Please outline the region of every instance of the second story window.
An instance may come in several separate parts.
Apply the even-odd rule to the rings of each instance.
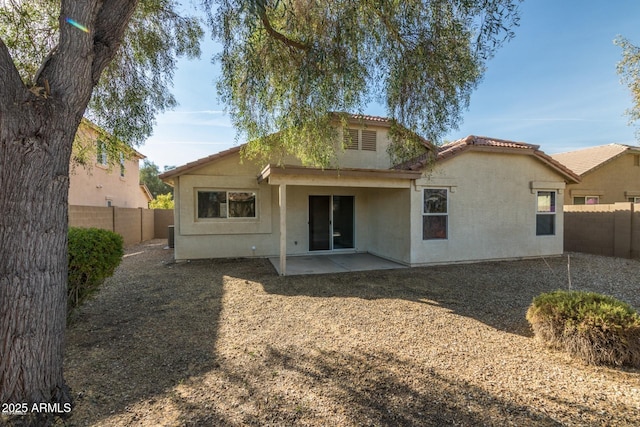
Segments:
[[[576,205],[592,205],[599,204],[599,196],[578,196],[573,198],[573,204]]]
[[[123,178],[124,178],[125,174],[125,158],[123,153],[120,153],[119,158],[120,156],[120,177]]]
[[[105,166],[109,165],[108,164],[108,160],[107,155],[106,146],[104,142],[100,140],[97,140],[97,158],[96,160],[97,164]]]

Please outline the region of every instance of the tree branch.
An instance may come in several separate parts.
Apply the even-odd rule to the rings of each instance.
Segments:
[[[7,47],[0,37],[0,109],[5,109],[8,103],[14,102],[18,88],[24,88],[24,85]]]
[[[258,14],[268,34],[275,39],[281,42],[290,47],[300,50],[309,51],[311,47],[308,45],[291,39],[279,32],[274,29],[271,24],[266,14],[266,10],[264,8],[260,8]]]
[[[102,72],[113,59],[122,43],[126,29],[130,22],[139,0],[113,0],[111,1],[105,1],[99,11],[95,20],[94,41],[94,51],[95,55],[92,67],[92,76],[93,84],[96,85]]]

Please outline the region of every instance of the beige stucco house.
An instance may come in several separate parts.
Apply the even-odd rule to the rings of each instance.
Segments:
[[[166,172],[160,177],[175,187],[175,259],[280,256],[280,273],[285,273],[287,256],[344,252],[366,252],[410,266],[557,255],[563,253],[563,193],[566,184],[580,181],[575,174],[542,152],[535,145],[472,136],[441,147],[402,165],[393,165],[387,152],[390,122],[383,118],[368,116],[352,116],[349,128],[354,144],[339,154],[340,169],[305,168],[298,163],[259,165],[240,158],[240,147],[235,147]]]
[[[147,208],[152,197],[145,185],[140,185],[139,170],[139,161],[146,157],[132,148],[129,157],[121,153],[119,164],[110,166],[105,152],[100,141],[100,130],[93,124],[87,120],[83,120],[78,130],[80,142],[83,146],[82,150],[86,150],[88,159],[83,165],[72,162],[70,174],[69,199],[69,205],[96,206],[112,206],[132,208]]]
[[[581,177],[581,182],[568,185],[564,198],[564,203],[577,205],[592,204],[612,204],[618,202],[629,202],[640,203],[640,148],[616,143],[604,145],[551,155],[555,160],[559,161]]]

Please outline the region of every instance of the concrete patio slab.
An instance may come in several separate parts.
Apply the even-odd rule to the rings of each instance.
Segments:
[[[368,253],[351,253],[347,254],[306,255],[302,256],[288,256],[286,264],[286,276],[295,275],[320,274],[354,271],[381,270],[388,269],[408,268],[401,264],[378,257]],[[279,275],[279,257],[270,257],[269,260]]]

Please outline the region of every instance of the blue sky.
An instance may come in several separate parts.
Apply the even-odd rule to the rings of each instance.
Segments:
[[[621,84],[615,68],[621,57],[621,49],[612,43],[616,36],[621,35],[640,45],[640,0],[526,0],[520,5],[521,20],[514,39],[502,47],[488,64],[484,79],[474,93],[459,129],[451,131],[444,139],[454,140],[471,134],[520,141],[540,145],[542,150],[549,154],[609,143],[639,144],[624,112],[632,103],[628,88]],[[174,81],[174,93],[180,105],[174,110],[159,116],[152,136],[138,149],[161,168],[166,165],[180,165],[237,145],[236,134],[216,95],[215,82],[220,68],[210,60],[219,48],[209,39],[205,39],[200,61],[181,60]],[[372,104],[364,113],[385,116],[385,108]]]

